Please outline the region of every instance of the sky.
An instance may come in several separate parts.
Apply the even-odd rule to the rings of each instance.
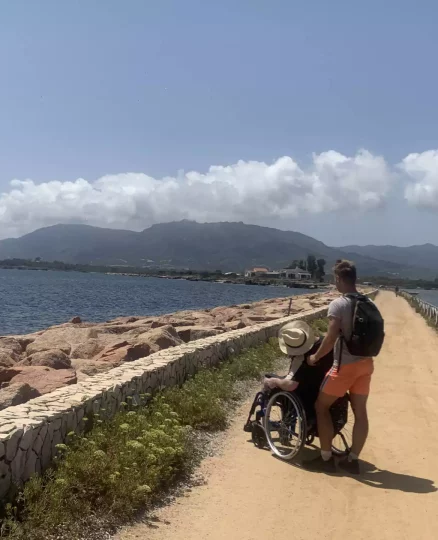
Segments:
[[[302,232],[332,245],[438,243],[438,38],[436,30],[438,3],[431,0],[346,1],[240,0],[213,2],[202,0],[74,0],[17,0],[0,3],[0,238],[20,236],[38,228],[59,223],[87,223],[98,226],[140,230],[154,223],[184,219],[203,221],[240,221]]]

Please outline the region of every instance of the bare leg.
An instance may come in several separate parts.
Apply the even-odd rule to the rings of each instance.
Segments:
[[[359,456],[365,444],[368,435],[369,425],[367,411],[367,403],[368,395],[350,394],[351,403],[355,418],[353,433],[353,441],[351,451],[355,456]]]
[[[320,391],[315,407],[317,417],[318,433],[322,451],[327,452],[331,452],[333,437],[334,439],[334,430],[332,418],[330,412],[330,408],[338,398],[324,393]]]

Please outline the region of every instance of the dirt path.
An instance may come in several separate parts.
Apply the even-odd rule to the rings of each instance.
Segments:
[[[346,537],[350,540],[368,539],[434,539],[438,538],[438,440],[438,336],[405,301],[388,292],[382,292],[377,301],[386,322],[387,336],[384,350],[376,361],[376,368],[370,400],[371,434],[363,455],[366,472],[359,478],[313,474],[274,459],[269,452],[255,449],[242,429],[243,414],[247,412],[247,406],[242,408],[242,415],[228,432],[224,449],[220,456],[205,461],[202,468],[208,479],[207,485],[198,487],[172,505],[158,512],[156,526],[138,525],[122,531],[116,540],[146,539],[151,540],[221,540],[225,539],[254,540],[274,537],[278,540],[323,538],[327,540]]]

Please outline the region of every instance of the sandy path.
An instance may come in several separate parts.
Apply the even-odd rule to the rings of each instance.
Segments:
[[[363,456],[366,472],[359,478],[313,474],[274,459],[269,452],[255,449],[242,429],[242,417],[238,419],[227,434],[224,451],[217,457],[205,461],[202,468],[208,479],[207,485],[195,488],[189,495],[157,513],[159,520],[153,528],[143,524],[128,528],[120,533],[118,540],[146,539],[151,540],[221,540],[226,539],[253,540],[274,537],[278,540],[323,538],[328,539],[348,538],[352,540],[365,539],[438,539],[438,493],[434,486],[438,485],[438,337],[403,299],[384,291],[377,299],[386,321],[387,335],[384,350],[377,360],[370,403],[371,434]],[[248,411],[244,406],[241,416]]]

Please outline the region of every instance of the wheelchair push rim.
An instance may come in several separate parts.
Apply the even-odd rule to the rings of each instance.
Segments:
[[[300,403],[292,394],[285,392],[278,392],[271,397],[266,408],[266,414],[264,418],[264,426],[268,444],[273,453],[281,459],[289,461],[297,457],[305,444],[307,431],[306,419],[304,411]]]

